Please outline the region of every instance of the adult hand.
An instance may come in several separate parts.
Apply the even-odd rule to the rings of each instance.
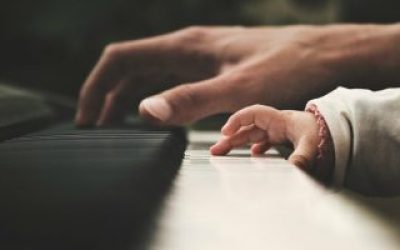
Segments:
[[[301,107],[308,99],[319,96],[334,88],[336,83],[348,72],[360,73],[353,67],[347,67],[343,62],[359,65],[368,60],[355,60],[353,53],[365,54],[366,47],[373,43],[366,38],[366,29],[358,26],[337,25],[324,27],[312,26],[292,26],[277,28],[207,27],[195,27],[156,37],[140,40],[116,43],[107,46],[99,61],[88,77],[81,90],[76,121],[77,125],[101,125],[114,122],[121,122],[134,103],[138,103],[144,97],[149,97],[140,102],[139,111],[142,116],[161,124],[179,125],[195,121],[207,116],[223,112],[232,112],[249,105],[257,103],[265,104],[280,108],[288,108]],[[385,61],[394,66],[387,55]],[[377,70],[373,72],[385,72]]]

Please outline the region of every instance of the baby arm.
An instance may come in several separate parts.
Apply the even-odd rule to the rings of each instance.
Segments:
[[[253,142],[252,154],[263,154],[272,145],[292,144],[295,150],[289,158],[290,162],[310,172],[319,179],[325,182],[331,182],[338,187],[343,186],[362,193],[372,195],[400,195],[400,88],[387,89],[375,92],[367,90],[338,88],[327,95],[309,102],[306,109],[311,112],[289,111],[280,111],[266,106],[256,105],[243,109],[231,116],[222,130],[224,137],[211,148],[211,153],[215,155],[225,155],[233,148]],[[327,150],[321,151],[321,145]]]
[[[224,136],[210,149],[212,154],[217,155],[225,155],[233,148],[251,143],[253,144],[251,150],[254,155],[261,154],[268,150],[272,145],[284,145],[289,144],[293,145],[294,149],[288,160],[293,164],[312,173],[319,179],[326,181],[330,176],[332,166],[327,165],[315,164],[319,153],[319,146],[321,140],[319,124],[314,114],[308,112],[294,111],[280,111],[267,106],[255,105],[242,109],[231,116],[221,131]]]

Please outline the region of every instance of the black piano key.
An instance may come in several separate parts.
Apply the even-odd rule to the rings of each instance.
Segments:
[[[168,191],[180,165],[186,145],[186,139],[182,130],[165,130],[125,128],[77,129],[70,125],[63,125],[40,132],[9,140],[0,144],[0,249],[130,249],[141,248],[164,197]]]

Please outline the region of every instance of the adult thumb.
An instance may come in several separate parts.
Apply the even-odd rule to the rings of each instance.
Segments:
[[[205,117],[211,115],[230,110],[227,105],[229,99],[233,99],[235,98],[228,93],[229,89],[223,87],[227,84],[223,83],[224,79],[219,78],[212,79],[194,83],[183,84],[153,96],[147,98],[142,101],[139,106],[139,113],[145,118],[156,123],[168,125],[181,125],[193,122]]]

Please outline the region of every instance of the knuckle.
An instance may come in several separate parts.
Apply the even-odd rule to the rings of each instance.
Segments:
[[[260,104],[255,104],[250,107],[254,110],[261,110],[265,108],[265,106]]]
[[[228,123],[234,124],[238,124],[240,121],[241,115],[243,115],[239,112],[241,111],[239,111],[235,113],[230,116],[227,122]]]
[[[210,28],[201,26],[191,26],[186,28],[185,28],[177,32],[177,35],[180,41],[183,42],[187,43],[188,42],[197,42],[203,40],[209,33]]]
[[[119,58],[122,53],[122,46],[118,43],[111,43],[104,48],[103,55],[105,58],[113,60]]]
[[[254,82],[254,76],[249,72],[246,70],[235,70],[237,71],[232,71],[229,75],[229,79],[231,82],[240,83],[242,84],[237,87],[241,87],[242,90],[242,87],[240,86],[246,85],[246,86]]]
[[[243,109],[243,113],[250,113],[248,114],[252,113],[257,112],[262,110],[265,106],[264,106],[260,104],[255,104],[251,105]]]
[[[209,28],[202,26],[190,26],[186,28],[185,28],[181,31],[184,31],[182,32],[189,36],[194,36],[194,37],[198,36],[202,36],[203,35],[207,32]]]

